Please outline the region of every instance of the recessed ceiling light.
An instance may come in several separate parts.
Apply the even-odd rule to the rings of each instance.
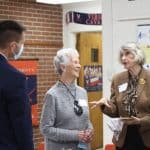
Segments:
[[[65,4],[70,3],[81,2],[94,1],[92,0],[36,0],[36,2],[48,4]]]

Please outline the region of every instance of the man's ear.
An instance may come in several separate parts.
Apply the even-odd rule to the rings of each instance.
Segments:
[[[9,42],[7,45],[6,51],[8,51],[6,53],[7,57],[11,59],[15,53],[15,52],[17,45],[15,41],[11,41],[13,42]]]
[[[9,44],[11,49],[14,49],[12,50],[16,49],[17,45],[15,41],[14,41]]]

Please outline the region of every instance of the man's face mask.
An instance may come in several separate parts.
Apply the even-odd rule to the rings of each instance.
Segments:
[[[13,55],[15,56],[13,56],[15,60],[20,58],[20,57],[23,52],[24,48],[24,44],[21,44],[20,48],[18,45],[17,47],[19,47],[16,51],[15,53],[13,50]]]

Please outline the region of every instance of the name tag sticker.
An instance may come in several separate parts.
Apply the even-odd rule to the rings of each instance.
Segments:
[[[88,106],[87,101],[88,100],[83,99],[79,99],[79,105],[82,106],[86,106],[87,107]]]
[[[129,83],[126,83],[122,84],[118,86],[119,92],[121,92],[126,91],[128,84]]]

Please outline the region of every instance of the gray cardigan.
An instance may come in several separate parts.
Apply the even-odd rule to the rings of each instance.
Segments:
[[[89,109],[88,105],[87,92],[82,88],[73,83],[71,85],[67,86],[73,95],[76,95],[76,100],[80,100],[83,109],[83,113],[81,116],[77,116],[74,111],[74,100],[73,98],[66,87],[59,81],[53,86],[53,87],[48,90],[45,96],[45,101],[43,106],[40,124],[40,129],[42,134],[44,135],[46,150],[77,150],[77,145],[79,141],[78,136],[78,134],[77,136],[79,130],[91,129],[93,128],[91,123],[89,119]]]

